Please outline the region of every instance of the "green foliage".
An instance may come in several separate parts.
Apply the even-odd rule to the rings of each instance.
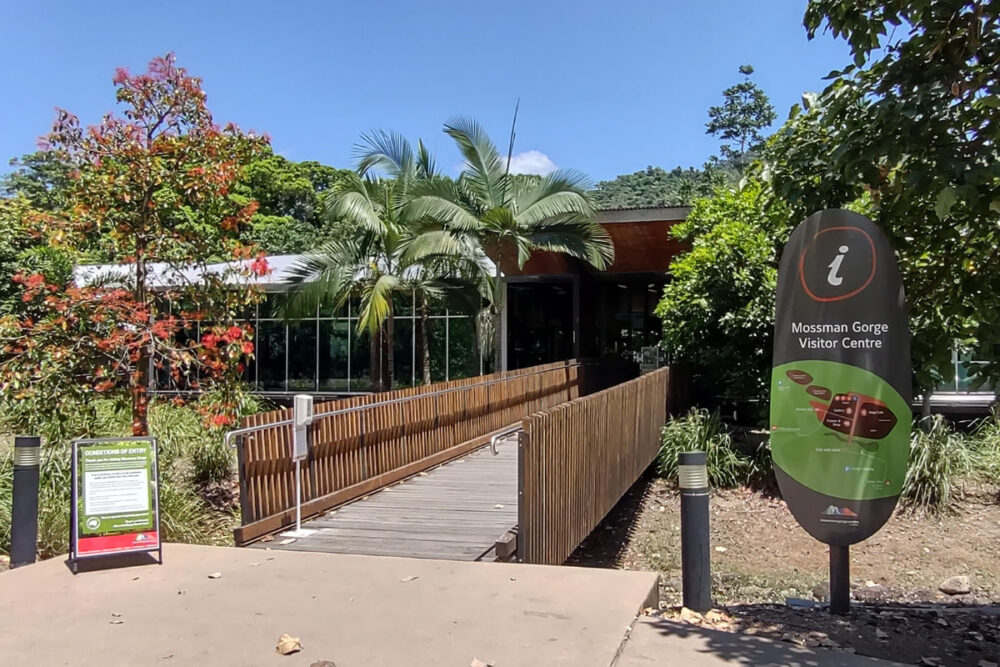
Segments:
[[[33,212],[34,228],[52,248],[87,248],[109,262],[122,265],[112,276],[75,282],[49,280],[56,257],[40,252],[23,259],[49,268],[17,278],[23,285],[22,308],[0,320],[0,390],[8,400],[26,402],[46,421],[57,423],[73,417],[56,415],[99,396],[130,396],[133,408],[132,429],[137,436],[148,432],[148,392],[151,368],[167,369],[172,381],[187,388],[200,384],[236,385],[243,357],[253,353],[253,343],[240,315],[258,300],[256,288],[232,289],[232,283],[267,271],[263,259],[243,263],[230,260],[253,258],[257,250],[239,239],[239,228],[251,218],[257,205],[232,193],[245,167],[264,152],[268,140],[230,124],[220,129],[206,106],[199,80],[176,65],[172,53],[152,60],[146,73],[134,77],[122,68],[114,74],[115,98],[123,109],[122,117],[107,114],[98,125],[85,128],[75,115],[60,109],[38,165],[71,167],[62,181],[45,176],[36,192],[19,184],[31,196],[53,195],[51,213]],[[207,318],[212,322],[197,341],[191,336],[190,322]],[[156,271],[172,280],[156,292],[149,288]],[[231,261],[224,270],[207,266],[218,260]]]
[[[918,386],[929,389],[952,372],[950,354],[954,340],[977,348],[977,356],[989,363],[982,367],[983,379],[1000,379],[1000,300],[996,297],[1000,276],[1000,125],[995,121],[1000,102],[1000,80],[996,75],[1000,54],[1000,5],[969,0],[895,0],[880,3],[839,0],[811,0],[804,19],[810,38],[824,27],[850,43],[854,62],[830,75],[830,83],[821,94],[806,94],[782,129],[769,142],[762,171],[776,197],[788,203],[796,220],[823,208],[839,207],[866,194],[871,198],[873,220],[888,234],[896,250],[911,311],[912,347]]]
[[[588,194],[589,182],[582,173],[560,169],[538,179],[508,174],[506,161],[483,127],[471,118],[457,117],[445,124],[445,131],[455,142],[465,161],[465,168],[457,181],[442,179],[427,179],[419,183],[403,214],[407,219],[429,223],[422,236],[436,245],[448,245],[455,249],[453,256],[465,256],[473,266],[483,267],[479,259],[488,255],[494,260],[493,282],[489,283],[484,276],[480,284],[491,286],[490,319],[499,328],[498,308],[500,304],[501,272],[522,268],[534,250],[562,253],[583,260],[599,270],[611,265],[614,258],[614,246],[606,230],[593,220],[595,208]],[[499,346],[502,337],[494,335],[494,343]]]
[[[711,107],[708,112],[710,120],[707,124],[707,133],[719,137],[724,143],[720,146],[723,157],[732,162],[741,174],[745,168],[751,155],[759,146],[763,140],[762,130],[769,127],[777,117],[767,95],[749,78],[754,72],[752,65],[743,65],[738,70],[744,77],[743,81],[724,90],[724,105]]]
[[[971,472],[973,468],[973,461],[966,440],[952,428],[940,414],[920,420],[913,428],[909,465],[901,494],[904,505],[934,513],[948,509],[954,501],[954,484],[958,478]]]
[[[677,167],[669,172],[660,167],[648,166],[645,170],[619,176],[612,180],[598,182],[590,194],[597,209],[684,206],[690,205],[696,198],[709,196],[718,187],[735,181],[735,172],[718,166],[707,165],[703,170]]]
[[[196,485],[210,481],[230,479],[232,475],[232,454],[224,449],[222,430],[206,430],[196,406],[177,406],[167,401],[152,405],[149,415],[151,433],[158,438],[159,450],[161,519],[165,540],[204,544],[229,544],[233,516],[213,509],[197,494]],[[122,437],[130,434],[130,413],[127,404],[110,400],[96,400],[74,412],[74,418],[58,424],[40,422],[18,405],[3,404],[1,430],[6,433],[30,432],[42,435],[43,443],[40,479],[39,552],[43,558],[66,552],[68,546],[71,480],[70,441],[77,437]],[[2,451],[0,455],[0,553],[9,552],[13,469],[12,451]],[[241,410],[245,413],[263,407],[251,397],[241,402]]]
[[[66,203],[66,197],[71,181],[72,165],[62,160],[54,152],[42,150],[13,159],[10,163],[14,170],[0,178],[0,195],[13,198],[23,197],[32,208],[40,211],[53,212],[60,210]]]
[[[687,219],[672,230],[674,237],[691,245],[691,250],[672,260],[669,272],[671,279],[655,312],[663,320],[663,345],[675,360],[690,364],[695,390],[709,399],[719,396],[766,399],[773,334],[774,296],[777,274],[777,248],[788,237],[788,218],[785,209],[779,205],[765,207],[760,185],[752,181],[741,190],[719,189],[713,197],[696,201]]]
[[[332,238],[342,238],[350,234],[351,226],[340,221],[327,222],[323,210],[322,195],[350,177],[352,172],[331,167],[315,162],[294,162],[270,153],[250,163],[244,170],[242,180],[234,189],[234,195],[245,201],[257,201],[258,208],[242,238],[271,254],[288,254],[305,252]]]
[[[677,478],[677,459],[679,453],[690,451],[706,451],[709,484],[715,488],[733,488],[750,484],[760,472],[760,467],[754,459],[739,449],[716,412],[710,413],[706,410],[693,409],[683,417],[671,420],[664,426],[662,433],[662,445],[657,458],[657,471],[660,476],[673,480]]]
[[[1000,412],[994,410],[992,415],[979,424],[970,440],[970,454],[972,458],[973,475],[976,480],[987,484],[1000,485]]]

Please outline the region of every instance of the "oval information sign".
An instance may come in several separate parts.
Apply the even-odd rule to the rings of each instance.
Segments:
[[[810,535],[827,544],[845,546],[861,541],[876,532],[890,516],[899,497],[907,468],[911,422],[911,373],[910,338],[904,292],[892,249],[881,231],[868,218],[846,210],[826,210],[810,216],[794,230],[781,259],[778,277],[770,418],[773,461],[780,488],[794,517]]]

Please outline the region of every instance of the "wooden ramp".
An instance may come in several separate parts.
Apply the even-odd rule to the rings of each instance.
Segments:
[[[488,446],[304,523],[303,528],[317,531],[307,536],[293,538],[277,535],[270,542],[257,542],[251,547],[332,553],[410,557],[472,561],[481,559],[491,551],[496,540],[517,523],[517,476],[518,456],[516,436],[498,443],[498,455],[494,456]]]

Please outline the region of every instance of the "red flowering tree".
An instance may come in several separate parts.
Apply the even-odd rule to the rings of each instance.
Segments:
[[[246,357],[253,353],[253,333],[242,317],[259,298],[253,278],[268,271],[266,262],[253,246],[241,244],[238,233],[257,207],[229,194],[246,164],[264,153],[268,138],[240,131],[235,125],[217,126],[207,108],[200,81],[175,65],[173,54],[153,59],[145,73],[134,76],[119,68],[113,78],[122,115],[106,114],[100,124],[84,129],[74,115],[59,109],[53,129],[42,145],[60,161],[72,165],[66,208],[44,222],[50,243],[84,249],[113,267],[78,273],[76,283],[55,284],[40,274],[18,276],[25,306],[23,315],[0,320],[0,391],[8,398],[26,400],[54,411],[67,410],[95,395],[127,395],[131,401],[133,434],[148,435],[148,391],[152,380],[184,390],[217,387],[222,398],[208,417],[216,426],[231,423],[235,388]]]

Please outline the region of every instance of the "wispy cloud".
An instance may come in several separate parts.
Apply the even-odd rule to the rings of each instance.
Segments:
[[[546,175],[557,169],[557,165],[543,152],[536,150],[530,150],[516,154],[511,157],[510,168],[511,173],[520,174],[527,174]]]

